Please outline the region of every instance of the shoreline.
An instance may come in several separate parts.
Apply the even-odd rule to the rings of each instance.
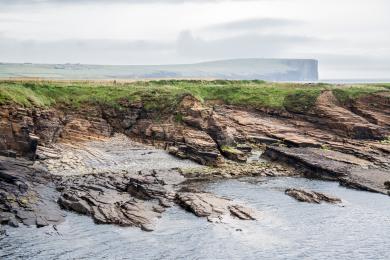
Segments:
[[[166,81],[139,84],[121,85],[119,89],[91,84],[93,86],[55,85],[43,85],[38,82],[16,83],[17,93],[12,85],[7,86],[1,107],[0,124],[1,135],[0,144],[1,158],[0,187],[6,195],[1,205],[2,223],[17,226],[20,222],[30,225],[44,226],[60,223],[62,219],[58,206],[40,209],[41,203],[58,204],[65,209],[92,216],[95,222],[139,227],[147,231],[153,230],[154,219],[162,215],[166,208],[176,204],[200,217],[219,222],[224,214],[245,220],[257,219],[255,211],[227,198],[221,198],[193,187],[190,183],[218,178],[236,178],[242,176],[298,176],[337,181],[348,187],[390,195],[387,184],[390,179],[390,146],[387,139],[390,134],[390,92],[386,87],[370,86],[341,88],[317,85],[312,90],[309,85],[236,81],[231,82],[219,81]],[[153,149],[137,156],[137,150],[132,156],[154,166],[144,170],[131,171],[131,157],[124,156],[131,151],[132,140],[127,147],[125,139],[111,139],[115,134],[165,149],[153,160]],[[187,170],[169,167],[172,162],[168,160],[165,168],[160,167],[168,154],[182,160],[190,160],[206,166]],[[315,201],[321,196],[310,191],[292,190],[295,197]],[[52,193],[40,189],[42,182],[59,191]],[[260,104],[272,104],[280,107],[267,107]],[[282,95],[276,103],[270,99]],[[25,92],[29,97],[23,100]]]

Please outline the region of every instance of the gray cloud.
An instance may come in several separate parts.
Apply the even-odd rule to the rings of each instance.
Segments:
[[[79,40],[75,39],[54,41],[24,40],[9,39],[4,37],[0,39],[0,61],[7,62],[26,62],[55,63],[76,62],[102,64],[106,63],[111,64],[153,64],[185,62],[193,62],[217,59],[240,58],[269,57],[276,57],[281,56],[296,45],[309,44],[317,39],[298,36],[275,35],[245,34],[227,38],[212,40],[194,37],[189,31],[181,33],[178,37],[176,42],[142,41],[144,40],[131,41],[109,40],[100,39],[92,40]]]
[[[270,18],[253,18],[244,20],[229,22],[210,26],[205,29],[210,30],[235,30],[239,31],[244,30],[258,30],[271,28],[280,27],[290,26],[303,24],[302,21],[286,19]]]
[[[95,4],[98,3],[103,4],[101,3],[108,4],[122,3],[135,4],[146,4],[165,3],[169,4],[188,3],[198,3],[221,2],[244,2],[257,1],[255,0],[1,0],[0,5],[25,5],[48,4],[74,4],[91,3]],[[260,0],[263,1],[270,1],[268,0]]]
[[[159,63],[161,59],[169,58],[175,50],[175,45],[169,43],[138,40],[136,41],[125,41],[100,39],[92,40],[72,40],[48,41],[26,40],[20,40],[5,38],[0,38],[0,62],[14,62],[59,63],[74,62],[100,64],[128,64],[151,63]]]
[[[327,69],[331,70],[335,70],[360,71],[364,73],[366,71],[390,71],[390,55],[383,56],[379,56],[369,55],[365,56],[361,55],[340,55],[329,53],[319,53],[315,55],[321,60],[322,66]]]
[[[232,37],[214,40],[206,40],[201,38],[197,38],[192,35],[190,31],[186,31],[181,33],[178,39],[178,54],[188,57],[197,57],[205,59],[241,58],[262,57],[276,57],[288,51],[296,45],[308,44],[317,41],[317,39],[313,38],[291,35],[261,34],[245,34]]]

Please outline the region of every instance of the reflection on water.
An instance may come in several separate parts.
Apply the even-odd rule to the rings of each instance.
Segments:
[[[148,233],[135,228],[123,228],[110,225],[94,225],[90,218],[69,213],[66,222],[57,227],[58,232],[51,227],[38,229],[32,228],[7,229],[9,236],[0,240],[0,259],[26,259],[259,259],[263,258],[284,259],[388,259],[390,244],[390,200],[388,196],[352,190],[339,187],[337,183],[316,181],[298,178],[257,179],[249,178],[247,179],[222,181],[210,184],[205,187],[209,191],[244,202],[260,210],[262,215],[260,220],[252,222],[234,221],[224,224],[210,224],[204,219],[198,218],[175,207],[168,210],[158,222],[156,231]],[[287,187],[303,187],[337,196],[344,200],[343,206],[323,204],[319,205],[300,203],[285,195],[283,190]]]

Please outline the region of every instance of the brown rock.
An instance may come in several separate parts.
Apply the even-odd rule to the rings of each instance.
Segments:
[[[176,195],[176,199],[181,206],[186,209],[190,211],[199,217],[207,217],[209,221],[213,221],[216,219],[221,219],[225,215],[230,215],[234,217],[238,218],[242,220],[253,220],[257,219],[256,212],[244,206],[235,204],[233,201],[223,198],[218,197],[212,194],[203,192],[178,192]]]
[[[341,199],[334,197],[321,193],[313,191],[309,191],[301,189],[289,188],[291,189],[286,189],[285,193],[289,196],[290,196],[301,202],[316,203],[318,204],[322,202],[332,203],[333,204],[342,202],[341,201]]]

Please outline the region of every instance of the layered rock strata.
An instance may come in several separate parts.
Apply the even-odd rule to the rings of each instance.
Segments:
[[[285,190],[285,194],[301,202],[313,203],[320,204],[321,202],[332,203],[330,204],[342,203],[341,199],[322,193],[318,192],[305,190],[303,189],[290,188]]]

